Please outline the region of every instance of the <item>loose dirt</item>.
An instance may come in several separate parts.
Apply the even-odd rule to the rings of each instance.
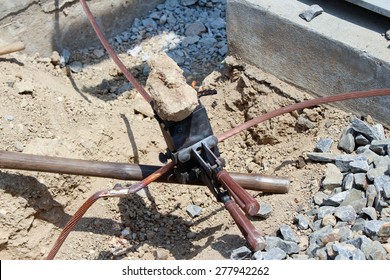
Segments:
[[[53,65],[49,58],[16,54],[0,57],[0,149],[5,151],[93,160],[149,164],[160,164],[158,156],[166,147],[157,122],[152,118],[146,103],[135,90],[130,89],[125,79],[107,57],[97,59],[81,51],[72,57],[83,63],[83,70],[77,74]],[[206,187],[153,183],[146,189],[126,199],[110,199],[98,201],[86,214],[65,242],[56,258],[61,259],[227,259],[232,251],[246,243],[226,210],[215,199]],[[292,224],[294,216],[309,209],[312,196],[319,188],[325,166],[305,161],[305,152],[313,150],[320,137],[338,138],[352,115],[331,107],[321,106],[281,116],[233,137],[219,145],[222,156],[226,159],[228,171],[259,173],[287,177],[292,179],[289,194],[268,194],[251,192],[259,202],[271,204],[274,210],[268,219],[251,218],[254,225],[266,234],[273,234],[281,224]],[[48,173],[2,170],[0,176],[0,259],[43,259],[48,252],[68,219],[89,196],[99,190],[112,188],[117,180]],[[217,89],[217,95],[202,97],[201,101],[207,109],[215,134],[219,134],[245,121],[274,109],[311,97],[307,94],[249,65],[228,59],[229,64],[212,73],[203,82],[202,89]],[[146,82],[145,64],[130,56],[121,53],[124,63],[142,84]],[[185,210],[190,203],[202,207],[202,214],[193,220]],[[337,151],[337,140],[332,147],[332,151]],[[305,233],[296,232],[305,240]]]

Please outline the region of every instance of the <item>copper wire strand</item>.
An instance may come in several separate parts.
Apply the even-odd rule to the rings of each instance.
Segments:
[[[219,142],[221,142],[251,127],[273,118],[281,115],[287,113],[302,109],[320,105],[322,104],[343,101],[353,99],[366,98],[370,97],[383,96],[390,95],[390,88],[386,88],[384,89],[380,89],[364,91],[359,91],[339,94],[325,97],[317,98],[289,105],[272,111],[258,117],[254,118],[223,133],[217,137]]]
[[[46,260],[53,260],[68,236],[78,222],[83,216],[86,212],[98,199],[108,197],[125,197],[129,194],[134,193],[147,186],[155,180],[167,172],[175,166],[174,162],[170,162],[159,169],[155,172],[150,175],[140,182],[133,184],[129,186],[121,187],[114,187],[114,189],[110,190],[99,191],[86,200],[80,208],[76,212],[67,223],[64,227],[60,234],[46,258]]]
[[[80,0],[82,6],[97,36],[111,58],[119,68],[128,80],[138,91],[149,104],[151,104],[153,100],[151,97],[138,81],[134,77],[127,69],[118,56],[112,48],[106,39],[98,25],[87,4],[85,0]]]

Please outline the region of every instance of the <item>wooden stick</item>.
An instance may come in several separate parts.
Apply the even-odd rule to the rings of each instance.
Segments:
[[[20,42],[15,42],[4,46],[0,46],[0,55],[8,54],[11,53],[23,50],[25,49],[25,44],[23,42],[19,41]]]

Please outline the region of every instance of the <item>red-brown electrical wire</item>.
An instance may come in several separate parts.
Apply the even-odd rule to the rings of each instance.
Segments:
[[[217,137],[219,142],[221,142],[232,136],[260,123],[283,114],[310,107],[317,106],[322,104],[343,101],[353,99],[373,97],[390,95],[390,88],[386,88],[384,89],[380,89],[365,91],[361,91],[345,93],[330,96],[308,100],[290,105],[277,109],[255,118],[235,127],[228,131],[223,133]]]
[[[67,223],[64,227],[60,234],[46,258],[48,260],[53,260],[56,255],[67,237],[73,229],[77,223],[83,216],[86,212],[98,199],[108,197],[125,197],[130,194],[136,192],[145,187],[164,174],[174,167],[174,162],[170,162],[159,169],[155,172],[150,175],[140,182],[134,184],[128,187],[115,188],[112,190],[108,190],[100,191],[96,193],[89,198],[83,204],[76,212]]]
[[[125,76],[129,81],[139,92],[148,103],[151,104],[153,100],[151,97],[138,81],[134,77],[127,69],[115,52],[111,47],[100,29],[86,2],[85,0],[80,0],[82,6],[94,30],[102,44],[111,58],[120,69]]]

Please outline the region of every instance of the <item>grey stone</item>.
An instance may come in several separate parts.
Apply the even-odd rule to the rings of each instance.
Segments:
[[[377,236],[381,228],[386,222],[378,220],[371,220],[365,222],[364,228],[363,230],[365,235],[369,237]]]
[[[335,162],[337,155],[330,153],[323,153],[313,152],[309,152],[306,154],[309,159],[313,161],[318,162],[330,163]]]
[[[349,193],[349,191],[343,191],[341,192],[340,192],[330,196],[327,198],[323,200],[323,205],[326,206],[339,206],[345,199]]]
[[[100,58],[104,56],[105,54],[104,50],[100,49],[95,49],[94,48],[93,53],[96,58]]]
[[[7,121],[11,121],[10,122],[14,120],[14,116],[10,115],[6,115],[5,118]]]
[[[377,213],[375,208],[373,207],[366,207],[362,209],[362,214],[363,214],[368,217],[368,218],[372,220],[376,220],[377,218]]]
[[[365,137],[361,134],[359,134],[355,137],[355,141],[356,145],[363,146],[370,144],[370,141]]]
[[[193,5],[197,2],[199,1],[197,0],[181,0],[181,4],[184,6],[188,6]]]
[[[337,207],[329,206],[323,206],[319,208],[317,214],[317,218],[320,219],[324,218],[326,215],[333,214],[336,208]]]
[[[367,247],[365,254],[366,258],[369,260],[386,260],[386,257],[387,253],[385,249],[380,242],[376,241],[373,241],[371,245],[372,246]]]
[[[185,35],[188,36],[197,36],[206,31],[207,30],[203,23],[199,21],[192,23],[187,25],[186,28]]]
[[[352,173],[356,173],[367,172],[369,169],[368,159],[363,159],[365,160],[357,160],[350,162],[349,166]]]
[[[349,240],[354,237],[353,231],[347,226],[343,226],[338,228],[338,233],[340,237],[339,241],[342,242]]]
[[[196,218],[194,217],[200,216],[202,209],[202,208],[196,205],[188,205],[186,209],[187,213],[189,214],[191,218]]]
[[[329,258],[328,253],[327,255],[327,251],[325,247],[319,249],[315,252],[315,256],[320,260],[328,260]]]
[[[383,125],[378,123],[373,126],[373,129],[376,130],[378,138],[378,140],[384,140],[385,138],[385,133]]]
[[[314,197],[313,195],[313,200],[316,205],[322,205],[324,200],[328,198],[328,195],[323,192],[320,191],[320,192],[315,193]]]
[[[354,175],[353,173],[354,179],[354,185],[356,189],[363,190],[367,188],[368,184],[366,176],[366,173],[355,173]]]
[[[301,230],[305,230],[309,228],[310,221],[308,217],[302,214],[298,214],[295,218],[295,221],[297,225],[297,228]]]
[[[320,152],[324,153],[328,152],[331,147],[333,140],[330,138],[320,138],[320,139],[317,143],[315,149],[316,152]]]
[[[312,5],[307,9],[300,14],[299,15],[300,17],[308,22],[309,22],[316,17],[321,14],[322,14],[323,10],[319,5],[315,4],[313,5]]]
[[[65,67],[69,61],[71,53],[70,55],[70,53],[67,49],[63,49],[61,53],[60,60],[60,67]]]
[[[151,18],[147,18],[143,20],[142,19],[142,23],[145,28],[157,29],[157,23]]]
[[[353,223],[356,219],[356,212],[354,208],[350,205],[346,206],[341,206],[335,209],[334,215],[342,221],[349,222]]]
[[[355,189],[351,189],[348,193],[344,200],[341,204],[341,206],[345,206],[350,205],[354,202],[359,200],[363,198],[364,198],[364,193],[362,191]]]
[[[362,161],[368,161],[367,157],[366,157],[363,155],[339,155],[341,156],[337,156],[335,160],[335,165],[339,168],[341,172],[346,172],[350,171],[350,163],[352,162],[361,160]]]
[[[212,28],[217,29],[222,29],[226,28],[226,21],[222,18],[217,18],[212,21],[211,22],[210,24]]]
[[[186,47],[193,44],[197,43],[200,39],[200,37],[195,35],[196,36],[189,36],[184,39],[183,39],[182,44],[185,48]]]
[[[79,61],[75,61],[71,63],[70,64],[69,66],[70,68],[73,73],[77,73],[81,72],[83,67],[81,62]]]
[[[380,213],[380,214],[382,218],[386,218],[390,217],[390,208],[383,208]]]
[[[281,249],[277,247],[271,249],[267,252],[258,251],[253,254],[252,259],[257,260],[281,260],[286,258],[287,254]]]
[[[323,244],[321,240],[323,237],[327,236],[332,233],[333,229],[332,226],[328,225],[329,226],[326,226],[317,230],[310,234],[309,239],[309,241],[310,245],[315,244],[322,246]]]
[[[309,258],[309,256],[305,254],[292,254],[291,257],[293,260],[308,260]]]
[[[19,141],[15,141],[14,143],[14,147],[17,152],[23,152],[24,148],[24,145]]]
[[[386,175],[382,175],[384,176],[376,177],[374,180],[374,185],[376,188],[377,192],[381,192],[382,196],[386,199],[390,199],[390,177]]]
[[[357,154],[367,157],[368,160],[370,164],[373,162],[377,162],[380,158],[380,156],[369,149],[369,147],[371,146],[367,145],[363,147],[359,147],[356,151]]]
[[[328,190],[332,190],[337,187],[340,187],[342,183],[343,177],[343,175],[337,167],[336,165],[332,164],[327,164],[327,168],[325,172],[325,177],[322,183],[323,188]]]
[[[299,243],[299,240],[291,228],[291,227],[285,224],[282,224],[279,229],[280,232],[282,236],[283,240],[287,241],[291,241],[297,243]]]
[[[376,187],[373,185],[368,185],[367,189],[366,190],[367,203],[367,207],[370,207],[374,205],[375,198],[377,195]]]
[[[336,243],[334,244],[333,245],[333,250],[338,254],[335,259],[340,260],[344,259],[345,260],[364,260],[366,259],[364,253],[351,244],[345,243]]]
[[[258,217],[265,219],[269,217],[272,213],[273,209],[271,205],[266,203],[262,203],[260,206],[259,212],[255,215]]]
[[[366,137],[369,141],[375,140],[379,140],[381,137],[382,136],[378,133],[377,129],[375,129],[363,121],[359,120],[361,119],[354,118],[351,122],[351,126],[353,130],[360,133]]]
[[[231,252],[230,259],[234,260],[238,260],[251,259],[252,253],[252,252],[248,247],[244,246],[241,247],[236,249]]]
[[[300,252],[300,248],[298,244],[294,242],[290,241],[286,241],[278,237],[269,236],[267,237],[266,238],[266,250],[269,251],[273,248],[279,248],[288,254],[296,253]]]
[[[390,219],[388,219],[380,228],[377,234],[381,242],[382,241],[387,241],[390,237]]]
[[[300,114],[297,120],[296,124],[300,129],[305,130],[311,129],[315,127],[317,125],[311,121],[304,116]]]
[[[349,190],[351,190],[353,188],[354,184],[354,178],[353,174],[349,173],[345,175],[342,183],[342,188],[344,191]]]
[[[322,226],[326,226],[328,225],[335,226],[337,222],[335,216],[330,214],[326,215],[325,215],[322,220],[321,223]]]
[[[316,231],[320,229],[321,229],[322,225],[322,219],[319,219],[310,224],[310,229],[311,227],[312,231]]]
[[[349,127],[345,128],[341,136],[338,144],[338,148],[343,150],[348,153],[352,153],[355,149],[355,143],[354,130],[350,127],[352,126],[347,126]]]
[[[381,140],[374,140],[372,141],[370,146],[369,147],[372,151],[379,155],[385,155],[387,152],[387,146],[390,145],[390,139],[385,139]]]

